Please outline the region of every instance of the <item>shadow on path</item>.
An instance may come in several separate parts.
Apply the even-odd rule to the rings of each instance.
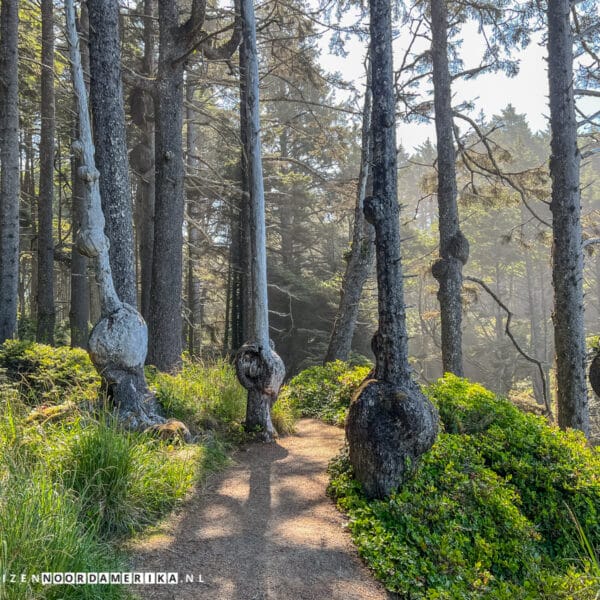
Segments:
[[[325,495],[327,482],[326,465],[343,443],[343,431],[312,420],[304,420],[298,423],[297,435],[284,438],[277,444],[251,445],[236,454],[234,467],[212,477],[209,483],[196,491],[181,513],[165,524],[160,532],[150,536],[136,545],[133,571],[179,572],[180,584],[135,587],[141,598],[188,600],[202,598],[221,600],[375,600],[391,598],[372,578],[358,557],[348,535],[343,529],[344,519]],[[194,583],[183,583],[186,574],[194,576]],[[200,575],[205,583],[197,583]]]

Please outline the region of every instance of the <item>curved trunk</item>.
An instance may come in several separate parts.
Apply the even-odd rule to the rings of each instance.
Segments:
[[[375,231],[372,225],[365,220],[363,210],[364,200],[366,196],[370,178],[371,148],[371,118],[372,106],[371,69],[370,64],[367,70],[367,81],[364,101],[362,131],[361,160],[353,229],[353,236],[351,249],[342,283],[340,303],[334,322],[328,347],[323,363],[339,360],[347,361],[350,353],[358,315],[360,300],[363,288],[373,264]]]
[[[437,412],[412,380],[408,359],[408,347],[400,249],[399,212],[397,197],[397,158],[395,136],[395,98],[393,82],[391,14],[390,0],[371,0],[370,7],[371,56],[373,75],[373,104],[372,125],[373,147],[373,196],[365,199],[364,210],[366,219],[375,226],[376,242],[379,327],[372,344],[376,360],[373,378],[364,382],[351,403],[346,424],[350,460],[356,477],[369,497],[383,497],[388,495],[410,475],[419,456],[430,448],[437,436]]]

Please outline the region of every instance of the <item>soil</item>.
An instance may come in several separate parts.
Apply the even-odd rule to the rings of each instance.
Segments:
[[[281,438],[274,444],[250,444],[236,453],[234,466],[213,476],[195,491],[180,513],[173,516],[145,538],[136,542],[133,548],[133,571],[178,572],[180,577],[177,585],[136,586],[134,591],[146,600],[170,599],[181,600],[208,598],[214,600],[377,600],[393,598],[373,578],[358,556],[345,527],[346,521],[326,495],[328,461],[337,453],[343,443],[344,431],[313,420],[300,420],[295,435]],[[187,574],[193,576],[194,583],[182,581]]]

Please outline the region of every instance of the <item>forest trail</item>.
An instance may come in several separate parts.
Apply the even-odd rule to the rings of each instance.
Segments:
[[[135,591],[144,599],[188,600],[202,598],[217,600],[381,600],[391,597],[372,577],[361,561],[343,525],[345,520],[326,495],[328,461],[337,453],[343,443],[344,431],[312,419],[298,421],[296,434],[279,439],[276,444],[248,445],[234,455],[235,465],[211,477],[184,506],[182,511],[164,523],[159,531],[135,543],[133,571],[179,572],[181,580],[185,573],[194,574],[195,583],[136,587]],[[199,574],[205,583],[196,582]]]

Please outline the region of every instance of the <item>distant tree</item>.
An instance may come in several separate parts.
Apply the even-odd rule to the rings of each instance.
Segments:
[[[257,432],[262,441],[271,442],[276,434],[271,420],[270,409],[277,399],[285,374],[285,367],[281,359],[271,346],[269,334],[269,320],[267,286],[266,238],[264,188],[261,154],[258,60],[256,45],[256,25],[253,0],[241,0],[242,32],[243,55],[245,64],[241,65],[241,76],[244,82],[243,107],[247,127],[245,139],[247,198],[250,207],[251,231],[252,309],[252,340],[247,341],[238,351],[235,361],[238,379],[248,392],[245,427],[248,432]]]
[[[38,262],[37,308],[38,312],[36,338],[38,342],[54,344],[54,331],[56,316],[54,300],[54,253],[53,220],[55,139],[55,103],[54,80],[54,43],[53,0],[42,0],[41,9],[42,13],[41,86],[41,105],[40,109],[41,119],[40,146],[40,187],[38,213],[38,238],[37,242]]]
[[[375,232],[378,296],[379,328],[372,341],[376,362],[372,377],[365,382],[351,403],[346,425],[346,434],[349,446],[349,455],[355,474],[368,496],[381,498],[388,495],[409,476],[419,457],[431,447],[436,438],[438,418],[436,410],[412,379],[408,358],[408,341],[403,289],[402,263],[400,253],[399,210],[397,195],[397,154],[395,130],[395,103],[392,51],[391,0],[370,0],[370,18],[373,104],[372,123],[373,149],[373,196],[365,199],[364,210],[366,219],[374,225]]]
[[[359,306],[363,288],[372,268],[374,257],[374,242],[375,232],[372,224],[365,220],[363,209],[371,177],[371,117],[372,109],[371,68],[369,63],[367,67],[367,80],[364,99],[361,146],[361,160],[354,217],[352,245],[348,256],[340,294],[340,302],[334,322],[328,347],[324,362],[339,360],[348,360],[352,345],[352,341],[358,317]]]
[[[19,4],[18,0],[2,0],[0,12],[0,159],[1,166],[0,177],[0,344],[16,334],[17,319],[19,268],[19,205],[20,183],[19,121],[18,98],[18,40]]]
[[[547,9],[548,39],[548,65],[551,141],[550,173],[552,180],[552,197],[551,204],[553,237],[554,335],[555,339],[558,421],[560,426],[576,428],[589,435],[589,410],[585,366],[586,352],[584,322],[583,283],[583,262],[580,185],[580,154],[577,142],[577,127],[573,89],[573,38],[570,19],[571,3],[567,0],[548,0]]]
[[[125,117],[121,73],[121,59],[119,25],[119,0],[88,0],[89,23],[90,96],[94,127],[95,154],[100,174],[100,190],[106,223],[105,231],[110,243],[109,255],[116,289],[120,299],[132,306],[137,306],[137,297],[131,191],[125,127]]]

